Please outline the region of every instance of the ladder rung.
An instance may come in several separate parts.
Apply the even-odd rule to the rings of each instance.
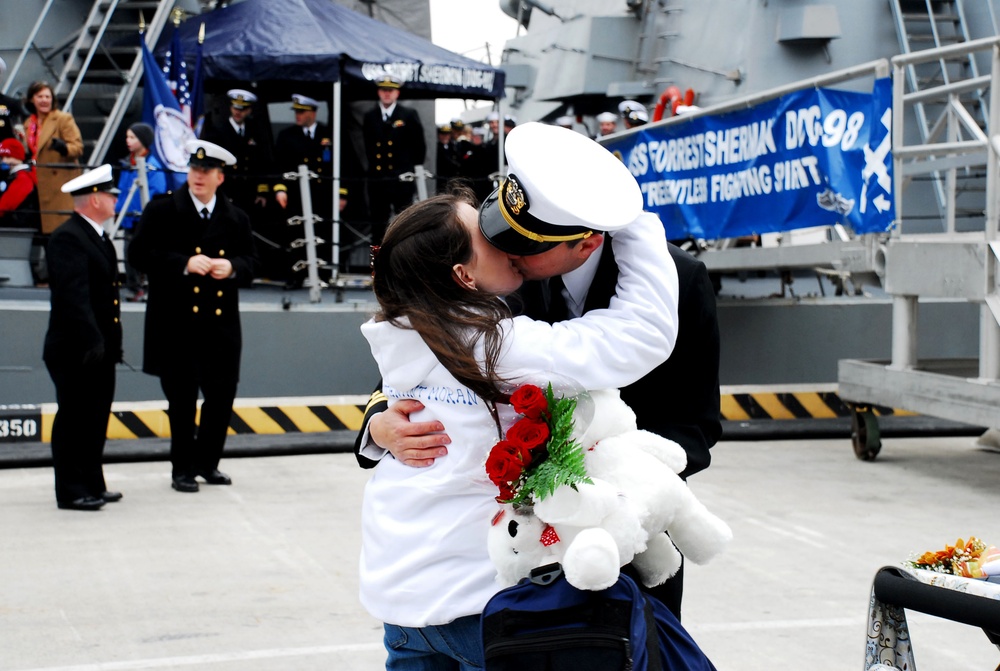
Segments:
[[[115,79],[119,81],[125,81],[127,73],[123,71],[110,69],[104,70],[90,68],[84,74],[85,81],[95,79]],[[67,73],[71,79],[76,79],[82,74],[78,71],[71,71]]]
[[[106,123],[108,116],[84,115],[74,115],[74,119],[78,125],[89,124],[99,124],[103,126]]]
[[[76,95],[76,99],[81,100],[108,101],[113,101],[118,98],[119,92],[102,91],[97,89],[85,89],[81,86]]]
[[[118,9],[131,9],[135,10],[146,9],[156,9],[163,3],[157,0],[123,0],[118,4]]]
[[[932,18],[938,22],[944,22],[959,23],[960,17],[956,14],[937,14],[929,15],[926,13],[903,13],[902,17],[904,21],[909,21],[916,22],[921,21],[925,22]]]
[[[934,34],[921,34],[908,34],[908,40],[911,42],[916,42],[925,43],[927,42],[934,43]],[[940,36],[939,34],[938,38],[941,44],[951,44],[964,42],[964,40],[961,35],[951,36]]]

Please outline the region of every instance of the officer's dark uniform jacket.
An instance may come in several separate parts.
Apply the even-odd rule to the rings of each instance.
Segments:
[[[424,162],[426,154],[426,147],[423,129],[418,113],[413,109],[397,104],[387,122],[383,120],[379,106],[366,112],[362,122],[369,167],[369,179],[376,180],[387,177],[394,177],[406,172],[412,172],[416,165]]]
[[[233,200],[239,207],[248,208],[259,194],[267,196],[275,179],[268,175],[278,173],[273,164],[273,153],[270,143],[254,119],[248,117],[244,123],[244,135],[240,135],[227,117],[220,122],[209,126],[203,131],[201,139],[217,144],[232,153],[237,159],[236,165],[224,167],[227,179],[225,188]]]
[[[248,215],[228,201],[220,188],[210,220],[206,223],[195,208],[185,184],[180,190],[154,199],[147,205],[128,253],[129,264],[148,275],[150,289],[146,312],[143,371],[153,375],[212,375],[238,380],[242,339],[238,305],[238,287],[250,286],[258,265]],[[235,275],[222,280],[185,272],[189,258],[197,254],[228,259],[232,264]]]
[[[46,362],[76,366],[102,352],[96,359],[114,362],[122,361],[122,330],[120,320],[120,302],[117,260],[112,244],[102,238],[81,215],[75,213],[53,232],[48,243],[47,252],[50,267],[51,307],[48,330],[45,337],[43,357]]]
[[[294,172],[298,170],[298,166],[304,164],[309,170],[317,175],[317,179],[310,181],[313,211],[328,221],[332,210],[332,148],[330,129],[324,124],[317,122],[312,139],[306,136],[302,127],[291,126],[282,130],[277,137],[275,144],[275,161],[279,172]],[[301,213],[300,197],[300,188],[297,182],[284,180],[275,186],[275,191],[287,189],[289,196],[289,209],[296,213]]]

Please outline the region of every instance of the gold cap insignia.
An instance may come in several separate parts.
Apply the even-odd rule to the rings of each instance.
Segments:
[[[522,209],[528,208],[528,204],[526,194],[515,176],[510,175],[504,184],[503,199],[507,209],[515,215],[519,215]]]

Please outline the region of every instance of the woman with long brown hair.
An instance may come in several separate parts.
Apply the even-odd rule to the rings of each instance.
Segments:
[[[612,388],[632,383],[668,357],[677,334],[677,274],[667,249],[663,226],[655,216],[642,213],[642,193],[627,168],[601,146],[575,132],[528,123],[511,132],[506,149],[512,173],[483,209],[499,207],[511,226],[528,237],[568,242],[615,230],[611,243],[620,267],[618,290],[609,308],[555,324],[514,317],[502,297],[516,291],[522,280],[509,255],[490,245],[480,229],[481,217],[466,194],[436,196],[405,209],[390,225],[373,259],[373,287],[380,310],[362,329],[383,377],[382,391],[390,400],[416,399],[425,407],[410,416],[415,421],[441,421],[452,440],[447,454],[426,468],[412,468],[390,457],[380,461],[366,487],[362,510],[361,601],[373,616],[384,622],[388,670],[447,669],[466,671],[482,667],[479,614],[498,587],[487,550],[487,533],[497,491],[484,470],[487,454],[516,417],[506,400],[512,384],[528,380],[544,384],[544,378],[569,378],[585,389]],[[554,176],[539,152],[565,160],[566,172]]]
[[[81,174],[79,159],[83,156],[84,146],[80,130],[70,113],[59,110],[52,86],[47,81],[35,81],[27,89],[25,106],[31,114],[25,124],[27,146],[35,161],[41,216],[42,234],[50,234],[72,214],[73,202],[70,196],[61,192],[62,185]]]

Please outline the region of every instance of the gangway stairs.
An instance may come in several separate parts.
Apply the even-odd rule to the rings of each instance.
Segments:
[[[901,55],[906,55],[934,49],[940,55],[942,47],[970,42],[970,35],[962,0],[890,0]],[[980,69],[975,53],[957,53],[937,58],[910,62],[904,68],[907,94],[980,77]],[[977,194],[983,191],[982,174],[967,170],[944,177],[938,172],[930,173],[926,178],[931,180],[942,218],[950,222],[956,217],[973,217],[981,213],[981,196],[972,195],[962,198],[963,194]],[[914,103],[912,109],[921,142],[925,144],[938,141],[946,129],[944,121],[947,110],[947,100],[928,100]],[[964,104],[978,128],[985,128],[990,113],[983,87],[964,93]],[[959,179],[957,202],[949,199],[949,187],[944,183],[947,178]],[[988,2],[995,35],[997,22],[992,2]]]
[[[839,398],[854,406],[852,437],[855,453],[861,460],[873,460],[881,449],[877,421],[869,406],[884,405],[987,428],[1000,428],[1000,173],[1000,36],[901,54],[893,58],[893,101],[892,144],[897,221],[883,251],[885,287],[893,302],[891,361],[840,360],[838,368]],[[979,305],[979,359],[918,359],[917,326],[920,298],[962,300]],[[907,180],[932,173],[945,173],[946,219],[943,231],[936,233],[907,233],[915,218],[904,209]],[[906,92],[907,74],[919,66],[962,59],[973,54],[989,56],[990,72],[956,81],[928,80],[926,88]],[[957,171],[979,170],[985,169],[982,229],[956,231]],[[907,108],[929,102],[942,111],[936,124],[944,129],[916,144],[905,141],[915,133],[906,133]],[[969,106],[988,91],[989,118],[981,129]],[[947,331],[948,323],[936,327]]]
[[[63,109],[72,112],[89,149],[83,160],[90,165],[102,162],[126,113],[141,79],[142,62],[138,35],[142,23],[147,44],[155,44],[174,11],[175,0],[94,0],[80,28],[60,44],[43,52],[34,42],[46,19],[54,12],[54,0],[47,0],[27,38],[21,51],[6,81],[9,87],[30,49],[40,53],[54,80],[54,92]]]

